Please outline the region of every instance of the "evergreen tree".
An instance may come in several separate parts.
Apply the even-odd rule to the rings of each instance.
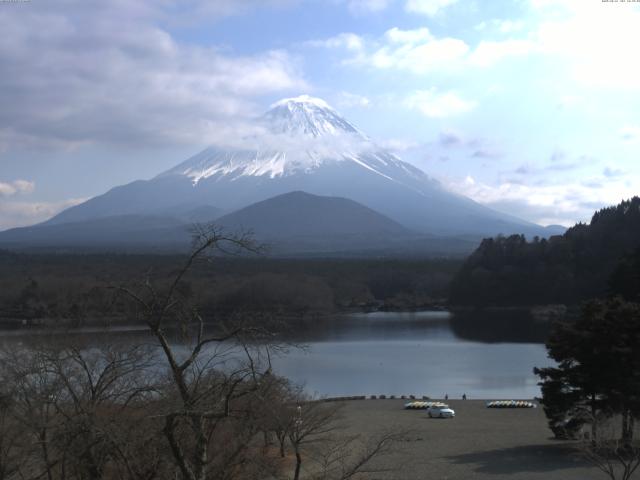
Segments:
[[[626,301],[640,301],[640,247],[632,255],[624,256],[614,271],[610,279],[609,284],[610,292],[614,295],[622,296]]]
[[[549,357],[557,362],[557,367],[534,369],[535,373],[541,377],[543,403],[551,428],[557,436],[562,436],[562,429],[570,419],[575,424],[590,423],[592,427],[592,439],[597,437],[596,427],[598,418],[620,413],[622,420],[622,440],[629,443],[632,439],[634,419],[640,415],[640,305],[626,302],[619,298],[604,301],[591,301],[584,306],[580,317],[574,321],[564,321],[556,325],[547,343]]]
[[[629,289],[637,291],[640,284],[640,252],[619,265],[620,259],[640,249],[640,197],[635,197],[618,205],[595,212],[589,225],[580,223],[571,228],[562,236],[554,236],[547,240],[534,239],[528,242],[523,235],[485,239],[476,250],[466,261],[452,282],[450,293],[451,302],[456,305],[524,305],[560,303],[577,304],[590,298],[605,296],[609,292],[607,281],[614,270],[619,271],[620,279],[614,287],[626,298],[631,300],[628,294]]]

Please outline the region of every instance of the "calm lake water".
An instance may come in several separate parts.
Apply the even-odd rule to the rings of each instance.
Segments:
[[[537,343],[484,343],[462,339],[456,336],[450,323],[451,313],[441,311],[405,313],[381,312],[341,316],[317,329],[299,332],[299,339],[309,347],[305,351],[295,350],[273,360],[276,372],[304,385],[308,391],[329,396],[370,395],[427,395],[433,398],[440,398],[447,394],[452,398],[460,398],[464,392],[471,399],[532,398],[541,394],[532,367],[550,365],[544,345]]]
[[[288,353],[276,356],[272,361],[275,372],[305,386],[307,392],[325,396],[378,395],[427,395],[433,398],[442,398],[446,393],[451,398],[460,398],[464,392],[471,399],[529,399],[540,395],[537,379],[532,370],[534,366],[546,366],[551,364],[541,343],[523,343],[518,334],[513,335],[514,325],[526,325],[521,318],[501,319],[500,323],[489,326],[487,319],[473,316],[462,321],[460,316],[453,318],[449,312],[437,311],[410,313],[382,312],[336,316],[298,327],[288,335],[288,340],[304,345],[304,349],[290,349]],[[97,329],[83,329],[80,333],[92,343],[115,342],[125,345],[155,342],[146,332],[136,332],[136,326],[112,331],[106,335]],[[0,332],[0,344],[18,346],[39,336],[14,330],[14,332]],[[495,343],[487,343],[468,339],[489,337]],[[501,336],[505,338],[518,338],[519,343],[500,341]],[[469,325],[484,325],[477,331],[472,328],[469,336]]]

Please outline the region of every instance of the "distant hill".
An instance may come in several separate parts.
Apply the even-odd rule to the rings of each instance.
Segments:
[[[219,218],[216,222],[232,230],[250,227],[259,237],[268,238],[293,238],[291,237],[362,235],[400,236],[414,235],[411,231],[387,217],[352,200],[344,198],[320,196],[299,191],[295,191],[261,201]]]
[[[361,251],[373,249],[393,249],[400,251],[407,249],[407,243],[423,237],[412,232],[398,223],[379,213],[352,200],[344,198],[320,196],[298,191],[281,195],[256,203],[220,218],[215,222],[229,231],[251,230],[258,241],[267,243],[275,253],[333,252],[340,251]]]
[[[355,201],[344,198],[313,195],[299,190],[258,202],[217,219],[215,223],[222,226],[228,231],[251,230],[258,241],[266,243],[271,253],[276,255],[367,256],[460,256],[469,254],[481,239],[474,238],[440,237],[413,232],[391,219]]]
[[[190,226],[196,222],[207,223],[211,221],[229,232],[252,231],[257,241],[268,244],[271,255],[301,256],[460,256],[469,254],[477,245],[480,239],[430,236],[413,232],[391,219],[350,199],[312,195],[298,190],[259,202],[218,218],[220,210],[209,206],[194,207],[182,206],[172,213],[176,216],[144,215],[118,215],[58,224],[49,222],[31,227],[17,228],[0,233],[0,248],[10,248],[16,250],[53,250],[163,252],[186,251],[191,241]]]
[[[528,241],[521,235],[485,239],[473,254],[469,257],[452,283],[450,298],[454,305],[524,305],[554,303],[576,303],[591,297],[607,295],[611,287],[610,278],[613,272],[620,270],[619,264],[640,247],[640,197],[635,197],[618,205],[596,211],[589,224],[577,224],[562,235]]]

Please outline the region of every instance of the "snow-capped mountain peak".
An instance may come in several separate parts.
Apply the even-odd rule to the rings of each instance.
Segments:
[[[275,102],[251,129],[252,135],[230,139],[225,146],[219,145],[210,147],[151,180],[132,182],[63,212],[50,221],[54,224],[118,215],[169,213],[199,206],[215,206],[218,210],[230,212],[267,199],[294,191],[353,200],[390,218],[412,230],[433,233],[490,234],[531,231],[538,233],[536,226],[491,210],[464,197],[449,192],[427,174],[377,145],[322,100],[304,95]],[[299,197],[286,197],[286,202],[297,202]],[[298,232],[298,224],[294,222],[293,232]],[[304,221],[315,222],[310,217]]]
[[[307,94],[303,94],[297,97],[285,98],[274,103],[269,107],[272,109],[282,106],[300,105],[304,104],[320,108],[334,110],[327,102],[322,99],[315,97],[313,97]]]
[[[324,100],[306,95],[302,95],[297,97],[284,99],[272,104],[270,110],[264,115],[262,119],[268,130],[276,134],[303,135],[317,138],[329,135],[354,135],[362,139],[367,138],[358,129],[342,117]]]
[[[274,178],[317,173],[325,167],[329,167],[335,176],[345,170],[336,167],[354,168],[412,188],[420,190],[424,183],[434,183],[423,172],[381,148],[340,115],[323,100],[305,95],[278,101],[259,119],[266,133],[248,138],[241,149],[210,147],[159,176],[181,175],[189,177],[194,186],[206,179],[221,181],[223,179],[234,181],[244,177]]]

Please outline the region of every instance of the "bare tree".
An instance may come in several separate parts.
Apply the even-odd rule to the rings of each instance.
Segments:
[[[3,391],[0,395],[0,480],[9,480],[17,477],[25,462],[25,449],[26,451],[25,439],[19,422],[17,422],[13,413],[14,402],[11,394]]]
[[[36,354],[35,350],[27,346],[21,348],[9,350],[5,349],[0,357],[0,369],[2,377],[2,384],[11,392],[6,395],[12,406],[11,411],[12,419],[19,424],[23,441],[32,447],[22,451],[23,459],[25,466],[24,476],[38,478],[44,477],[50,480],[54,479],[54,470],[59,461],[57,454],[51,444],[54,433],[60,425],[60,419],[57,415],[54,404],[61,389],[60,381],[46,373],[42,357]]]
[[[279,457],[285,458],[286,454],[286,446],[289,439],[289,435],[296,424],[297,418],[297,408],[302,398],[302,391],[300,387],[292,385],[288,379],[272,375],[266,379],[269,384],[264,393],[262,399],[262,413],[261,417],[262,423],[261,427],[267,435],[273,434],[277,440]],[[265,446],[269,443],[265,441]]]
[[[158,289],[148,277],[139,288],[119,287],[119,291],[133,302],[140,320],[144,322],[158,342],[167,365],[170,380],[166,387],[165,398],[174,400],[167,403],[163,431],[181,476],[186,480],[205,480],[215,471],[216,478],[223,478],[238,469],[251,446],[251,440],[259,432],[256,423],[248,420],[253,416],[250,396],[259,390],[264,372],[259,372],[257,359],[260,341],[265,341],[264,331],[245,322],[236,323],[230,326],[219,324],[215,333],[209,335],[205,330],[205,322],[196,306],[191,303],[183,291],[186,276],[198,261],[209,258],[210,253],[222,252],[226,253],[255,252],[259,250],[248,235],[226,235],[221,229],[197,227],[193,251],[165,289]],[[172,342],[171,334],[181,333],[180,346]],[[243,361],[239,361],[238,353],[243,353]]]
[[[289,441],[295,454],[294,480],[300,480],[304,457],[308,459],[304,477],[313,480],[346,480],[373,473],[378,473],[396,470],[373,460],[378,460],[393,451],[392,447],[405,436],[407,432],[384,432],[366,439],[359,435],[350,435],[345,433],[344,425],[339,415],[344,404],[310,400],[298,392],[298,404],[288,404],[291,422],[287,424]]]
[[[598,437],[594,438],[584,438],[580,444],[580,450],[585,457],[611,480],[629,480],[640,466],[640,445],[631,441],[627,438],[621,438],[614,425],[614,418],[605,418],[601,417],[592,421],[597,424]]]
[[[338,413],[343,405],[336,403],[328,403],[316,401],[304,401],[301,398],[297,405],[291,407],[292,424],[288,431],[288,437],[294,452],[296,461],[293,479],[299,480],[300,476],[303,459],[303,454],[305,447],[330,440],[330,434],[336,430],[337,426],[335,421]]]
[[[120,445],[132,443],[132,439],[122,443],[127,417],[133,414],[136,405],[149,404],[154,387],[149,369],[150,356],[144,347],[106,345],[98,348],[80,341],[64,342],[59,339],[49,339],[47,345],[23,346],[19,352],[5,352],[2,358],[3,375],[12,387],[13,419],[19,422],[24,438],[37,447],[28,456],[28,470],[23,476],[30,478],[66,478],[97,479],[111,477],[111,470],[120,462],[125,462]],[[130,475],[126,478],[137,478]]]
[[[345,436],[330,439],[313,452],[312,459],[317,466],[317,471],[311,476],[311,480],[345,480],[363,477],[376,473],[388,472],[398,470],[381,461],[383,457],[395,452],[395,445],[405,437],[405,433],[393,432],[384,432],[365,441],[361,435]]]

